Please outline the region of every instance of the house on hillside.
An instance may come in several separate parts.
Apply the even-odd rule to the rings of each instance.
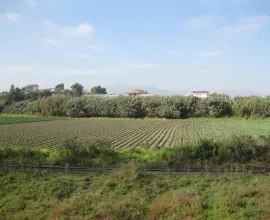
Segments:
[[[216,92],[202,91],[194,91],[192,92],[191,92],[185,95],[186,96],[194,96],[200,98],[206,98],[215,96],[229,98],[229,96],[223,93]]]
[[[145,90],[137,89],[133,89],[127,93],[129,96],[151,96],[153,95],[149,93]]]
[[[3,97],[7,97],[9,93],[7,92],[2,92],[1,94],[0,92],[0,96]]]

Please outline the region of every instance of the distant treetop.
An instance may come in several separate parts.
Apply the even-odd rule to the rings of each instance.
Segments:
[[[106,88],[103,88],[99,85],[94,87],[91,89],[91,94],[107,94]]]

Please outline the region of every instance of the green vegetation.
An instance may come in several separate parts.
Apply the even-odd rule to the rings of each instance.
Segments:
[[[2,98],[0,98],[0,106],[4,106],[5,104],[6,99]]]
[[[109,142],[113,148],[118,149],[132,148],[133,149],[139,146],[151,149],[155,149],[163,147],[167,147],[176,146],[180,144],[196,144],[199,140],[204,139],[225,140],[229,139],[233,136],[248,135],[255,137],[262,135],[266,136],[270,134],[270,124],[268,119],[245,120],[225,119],[197,119],[175,120],[146,120],[136,119],[126,120],[120,119],[116,120],[108,119],[84,119],[55,120],[46,122],[40,122],[9,125],[0,125],[0,145],[5,146],[19,146],[38,147],[52,149],[60,149],[67,137],[77,137],[84,146],[98,140]],[[6,120],[15,121],[12,117]],[[27,118],[22,120],[28,120]],[[38,118],[36,120],[43,119]]]
[[[137,172],[136,168],[129,166],[122,168],[119,172],[108,174],[74,174],[34,173],[0,172],[0,219],[12,220],[41,219],[116,219],[154,219],[258,219],[268,219],[270,214],[269,210],[270,194],[270,180],[268,176],[230,175],[144,175]]]
[[[83,92],[84,86],[78,83],[76,83],[71,86],[71,91],[74,96],[82,96],[83,94]]]
[[[270,161],[270,136],[261,136],[258,138],[253,138],[249,136],[234,137],[230,140],[224,141],[202,140],[198,143],[193,145],[187,144],[169,148],[162,148],[153,150],[142,148],[118,150],[114,150],[108,142],[94,142],[84,147],[77,139],[72,138],[65,141],[61,150],[50,151],[46,149],[19,147],[0,147],[0,164],[12,165],[12,164],[24,166],[46,165],[63,165],[68,164],[72,166],[97,167],[112,167],[130,163],[136,164],[143,168],[181,169],[188,169],[196,167],[201,169],[207,167],[213,169],[217,168],[224,171],[231,169],[242,169],[242,165],[245,165],[245,172],[257,166],[264,168],[268,166]]]
[[[47,121],[51,121],[56,119],[56,117],[45,117],[37,116],[19,115],[10,115],[0,114],[0,125],[7,124],[14,124],[21,123],[36,122]]]
[[[195,97],[172,96],[142,97],[128,97],[122,96],[108,99],[95,97],[73,97],[72,95],[57,95],[45,98],[39,98],[11,104],[5,106],[3,112],[13,114],[37,114],[55,116],[86,117],[114,117],[137,118],[142,118],[146,117],[155,118],[174,118],[178,119],[200,117],[220,118],[221,117],[243,117],[247,118],[268,117],[270,116],[270,98],[250,97],[240,97],[232,99],[217,97],[202,99]],[[76,84],[72,87],[73,94],[76,96],[82,95],[82,88],[80,84]]]
[[[91,94],[107,94],[106,88],[104,88],[99,85],[100,86],[96,86],[91,89]]]
[[[6,99],[0,97],[0,114],[3,110],[5,105]]]

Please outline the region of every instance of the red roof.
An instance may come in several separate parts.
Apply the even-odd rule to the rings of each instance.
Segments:
[[[132,90],[127,93],[129,94],[149,94],[147,91],[138,89],[132,89]]]

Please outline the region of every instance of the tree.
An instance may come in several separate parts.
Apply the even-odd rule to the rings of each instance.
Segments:
[[[60,90],[64,90],[64,84],[62,83],[57,85],[56,85],[55,89]]]
[[[17,87],[16,86],[15,93],[14,101],[20,101],[24,100],[24,96],[21,92],[21,90]]]
[[[39,96],[41,98],[43,98],[46,97],[44,98],[52,96],[52,93],[50,89],[47,89],[39,91],[38,97]]]
[[[8,96],[8,100],[12,102],[13,101],[15,100],[15,95],[16,97],[15,90],[15,86],[12,84],[10,88],[10,90]]]
[[[96,86],[91,89],[91,93],[94,94],[107,94],[106,88],[102,88],[99,84],[99,86]]]
[[[15,92],[15,86],[12,84],[10,88],[10,93]]]
[[[83,92],[84,86],[78,83],[76,83],[72,85],[71,88],[72,94],[75,96],[82,96]]]
[[[14,88],[16,87],[12,84],[10,88],[10,90],[8,96],[8,100],[6,100],[10,103],[14,101],[20,101],[24,100],[24,96],[21,92],[21,91],[18,87]]]
[[[29,91],[31,92],[26,92],[24,95],[24,100],[30,100],[28,99],[33,100],[34,100],[38,99],[39,95],[39,91]]]
[[[36,91],[40,90],[39,89],[39,86],[35,84],[31,84],[33,85],[28,85],[22,88],[21,91],[23,93],[31,92]]]

